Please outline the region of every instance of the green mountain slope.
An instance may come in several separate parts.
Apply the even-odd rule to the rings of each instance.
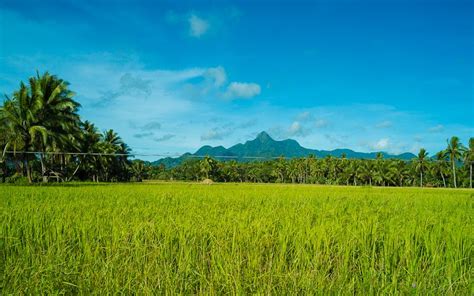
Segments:
[[[297,141],[290,139],[279,141],[273,139],[265,132],[261,132],[255,139],[242,143],[237,144],[229,148],[221,146],[214,147],[207,145],[200,148],[193,154],[188,153],[176,158],[164,158],[151,163],[157,165],[163,164],[167,167],[173,167],[179,164],[184,160],[194,157],[202,157],[207,155],[222,160],[231,159],[235,159],[239,161],[250,161],[260,159],[267,159],[282,156],[290,158],[301,157],[312,155],[322,158],[327,156],[340,157],[344,155],[349,158],[371,159],[375,158],[378,152],[369,152],[371,153],[358,152],[348,149],[338,149],[329,151],[309,149],[301,146]],[[416,156],[411,153],[406,153],[395,155],[381,152],[385,158],[393,158],[409,160]]]

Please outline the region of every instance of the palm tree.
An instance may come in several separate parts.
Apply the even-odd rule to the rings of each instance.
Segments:
[[[357,172],[359,179],[365,180],[368,180],[369,185],[372,186],[373,173],[373,164],[371,160],[366,160],[364,161],[363,161],[361,167],[360,165]]]
[[[474,138],[471,137],[469,140],[469,146],[464,152],[464,160],[465,164],[469,166],[469,180],[470,188],[472,188],[473,174],[474,154]]]
[[[205,157],[205,158],[200,161],[200,170],[204,175],[206,179],[209,179],[211,177],[211,173],[215,170],[216,165],[216,161],[212,158],[208,156]]]
[[[439,151],[441,152],[436,153],[436,161],[432,167],[432,173],[435,177],[436,176],[440,175],[443,182],[443,186],[446,187],[446,182],[445,175],[447,168],[446,155],[444,151]]]
[[[445,152],[449,159],[452,165],[453,175],[453,179],[454,187],[457,188],[456,171],[456,163],[461,157],[463,150],[464,150],[462,145],[460,142],[459,138],[455,136],[454,136],[448,141],[448,145],[445,151]]]
[[[80,138],[80,152],[87,154],[79,156],[79,161],[83,169],[85,169],[89,174],[89,176],[92,176],[92,181],[95,182],[98,177],[100,166],[100,159],[98,155],[94,155],[93,153],[100,153],[100,148],[101,136],[98,131],[94,124],[90,123],[89,121],[85,121],[82,125],[82,135]]]
[[[38,137],[42,137],[45,143],[48,135],[46,127],[41,124],[43,123],[38,121],[38,110],[40,107],[38,103],[31,94],[27,86],[23,83],[20,84],[20,89],[14,93],[12,98],[8,97],[0,111],[0,116],[1,120],[10,134],[14,135],[7,144],[16,143],[21,142],[23,153],[22,159],[23,163],[23,172],[27,177],[30,184],[32,181],[31,168],[29,162],[32,156],[28,154],[33,147],[34,143]]]
[[[130,167],[131,170],[134,177],[137,182],[142,182],[143,178],[144,179],[146,172],[146,167],[144,161],[138,160],[134,160],[136,161],[133,161]]]
[[[71,147],[70,143],[74,141],[73,134],[77,134],[80,130],[79,126],[80,122],[78,111],[80,104],[73,100],[74,93],[68,89],[68,83],[61,79],[47,72],[40,76],[38,72],[37,77],[31,77],[29,80],[30,91],[36,106],[36,118],[37,122],[42,124],[45,128],[47,136],[43,140],[35,143],[35,150],[42,151],[40,155],[40,160],[42,169],[43,181],[47,183],[45,156],[47,150],[55,151]],[[61,163],[64,164],[65,156],[61,155]]]
[[[423,187],[423,173],[425,170],[427,166],[426,157],[427,159],[428,154],[424,148],[421,148],[416,159],[415,158],[416,164],[415,168],[420,174],[420,187]]]
[[[120,154],[117,156],[113,156],[109,155],[101,157],[101,162],[105,181],[109,181],[112,175],[116,178],[123,179],[118,175],[126,169],[127,162],[127,158],[126,154],[128,154],[130,150],[122,140],[121,137],[113,130],[111,129],[104,132],[102,136],[102,140],[99,145],[102,153],[107,154]]]
[[[22,82],[18,91],[14,92],[12,98],[7,98],[3,106],[0,110],[0,117],[3,124],[12,136],[7,144],[14,146],[15,151],[20,141],[23,152],[23,170],[26,174],[30,183],[32,182],[31,169],[29,162],[33,157],[29,153],[32,151],[41,151],[40,158],[43,176],[43,181],[48,180],[45,176],[46,169],[45,162],[45,153],[49,146],[58,149],[65,143],[69,141],[71,132],[74,129],[78,130],[79,118],[77,111],[80,105],[72,99],[75,94],[68,90],[68,84],[62,80],[46,72],[43,76],[38,75],[29,79],[29,87]]]
[[[273,173],[276,178],[277,182],[282,183],[284,183],[287,169],[287,163],[285,159],[282,156],[278,158],[278,159],[274,161],[273,172]]]

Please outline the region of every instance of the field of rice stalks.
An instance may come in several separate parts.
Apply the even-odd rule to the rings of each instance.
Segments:
[[[118,293],[159,294],[163,293],[202,294],[336,294],[434,294],[473,295],[474,192],[470,190],[309,186],[299,185],[213,184],[164,183],[156,184],[42,186],[0,186],[0,294],[49,294],[54,293],[105,294]]]

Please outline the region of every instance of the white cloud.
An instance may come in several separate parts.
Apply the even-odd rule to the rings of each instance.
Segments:
[[[377,150],[384,150],[388,148],[389,148],[390,142],[388,138],[383,138],[377,141],[377,142],[373,144],[371,148]]]
[[[188,19],[189,27],[189,34],[193,37],[199,38],[203,35],[209,30],[210,26],[209,22],[201,18],[194,14],[191,14]]]
[[[305,111],[300,113],[296,116],[296,119],[299,121],[305,121],[309,120],[313,117],[311,113],[309,111]]]
[[[289,130],[290,135],[296,135],[300,133],[301,133],[302,129],[302,128],[301,124],[297,121],[296,121],[292,123],[289,129]]]
[[[322,119],[318,119],[317,121],[316,119],[315,126],[317,128],[322,128],[328,126],[328,122],[326,120]]]
[[[219,67],[212,68],[208,68],[204,74],[204,76],[208,83],[212,85],[217,88],[222,86],[226,83],[227,79],[226,71],[225,70],[222,66],[217,66]]]
[[[224,95],[224,97],[231,99],[242,98],[248,99],[260,94],[261,90],[261,86],[255,83],[231,82],[228,86],[226,91]]]
[[[201,135],[201,141],[212,140],[222,140],[224,135],[224,132],[216,129],[212,129]]]
[[[293,121],[295,122],[292,122],[287,131],[287,132],[282,134],[282,135],[284,138],[297,136],[298,137],[303,137],[308,135],[310,131],[310,130],[305,127],[302,123],[298,121]]]

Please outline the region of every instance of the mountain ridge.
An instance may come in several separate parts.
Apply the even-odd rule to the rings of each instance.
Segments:
[[[244,143],[239,143],[227,148],[221,146],[215,146],[205,145],[201,147],[194,153],[186,153],[179,157],[175,158],[168,157],[152,162],[152,165],[159,165],[163,164],[167,167],[173,167],[178,165],[186,159],[207,156],[215,157],[222,160],[229,159],[234,159],[238,161],[249,161],[259,159],[272,158],[282,156],[289,158],[304,157],[311,155],[321,158],[329,156],[340,157],[344,154],[348,158],[375,159],[378,153],[382,153],[384,158],[392,158],[406,160],[410,160],[416,156],[409,152],[398,154],[391,154],[382,151],[372,152],[357,152],[350,149],[319,150],[306,148],[302,146],[294,139],[274,140],[267,132],[263,131],[258,134],[256,138],[252,140],[248,140]]]

